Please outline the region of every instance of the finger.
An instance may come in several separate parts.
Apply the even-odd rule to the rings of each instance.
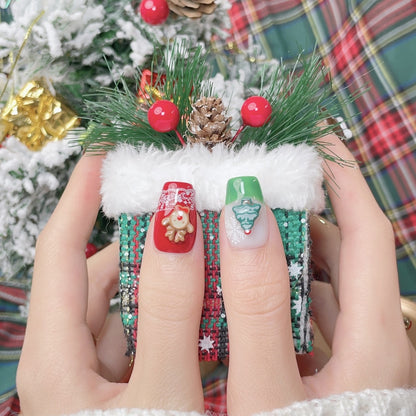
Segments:
[[[335,162],[328,162],[329,171],[326,172],[326,179],[334,184],[328,191],[340,230],[342,245],[339,264],[340,274],[340,293],[339,297],[341,309],[346,311],[351,317],[357,314],[369,320],[373,320],[380,312],[384,315],[386,311],[385,305],[400,305],[399,292],[395,253],[394,237],[391,225],[377,204],[365,180],[357,166],[351,167],[341,165]],[[345,160],[353,160],[352,155],[338,138],[332,135],[324,138],[331,147],[333,152]],[[400,307],[398,306],[394,315],[386,318],[393,319],[400,317]]]
[[[48,223],[37,241],[34,276],[31,297],[34,306],[31,310],[32,319],[38,318],[48,323],[66,327],[73,327],[85,322],[87,303],[87,280],[85,248],[96,219],[100,203],[100,172],[102,157],[94,156],[84,156],[76,166],[64,193]]]
[[[115,242],[104,248],[88,259],[87,263],[88,273],[88,299],[87,322],[90,329],[94,336],[98,338],[105,322],[109,308],[110,301],[118,291],[119,283],[119,243]]]
[[[223,295],[226,309],[229,334],[230,351],[227,402],[229,415],[250,415],[257,412],[270,410],[303,398],[303,392],[294,352],[290,313],[290,295],[288,271],[282,243],[274,216],[264,205],[258,181],[252,177],[243,177],[230,180],[227,190],[227,202],[221,216],[220,227],[220,252]],[[247,208],[253,213],[256,208],[258,215],[253,221],[245,222],[243,218]]]
[[[324,339],[328,346],[332,348],[332,342],[334,334],[336,322],[339,312],[339,306],[334,293],[332,286],[328,283],[317,281],[312,281],[310,294],[311,298],[311,305],[312,317],[317,324]]]
[[[29,315],[24,345],[19,366],[18,378],[23,386],[33,385],[38,391],[39,400],[43,398],[40,387],[52,390],[58,385],[71,388],[79,383],[74,381],[84,369],[95,369],[97,365],[95,350],[91,334],[86,324],[87,294],[87,280],[85,248],[96,218],[100,202],[99,197],[101,157],[84,156],[76,166],[64,193],[44,230],[42,231],[37,243]],[[23,381],[32,378],[30,384]]]
[[[336,335],[333,344],[333,355],[335,359],[330,361],[327,371],[341,372],[345,375],[338,383],[324,386],[326,391],[334,392],[335,387],[338,391],[353,386],[358,389],[370,386],[375,387],[388,387],[400,385],[406,381],[403,375],[409,372],[404,368],[409,361],[409,351],[402,322],[393,230],[391,225],[377,204],[357,166],[347,166],[333,162],[328,162],[327,181],[333,181],[328,191],[340,230],[341,240],[341,248],[339,262],[339,301],[340,311],[337,322]],[[352,155],[338,138],[332,135],[324,138],[335,154],[345,160],[353,160]],[[379,366],[386,356],[392,357],[385,366]]]
[[[88,273],[88,298],[87,321],[88,326],[95,339],[96,345],[97,355],[99,363],[99,374],[109,381],[119,381],[123,379],[128,370],[130,360],[125,354],[127,347],[126,340],[123,331],[120,314],[116,313],[109,314],[110,302],[116,293],[119,287],[119,243],[115,242],[104,248],[88,259],[87,263]]]
[[[312,260],[318,267],[326,272],[330,279],[336,298],[338,298],[339,288],[339,259],[341,243],[340,233],[338,227],[321,217],[313,214],[310,218],[310,232],[312,243]]]
[[[119,312],[115,312],[107,315],[99,336],[96,341],[97,354],[99,362],[99,374],[109,381],[119,382],[125,379],[126,375],[129,371],[130,357],[126,356],[127,344],[123,331],[123,327]]]
[[[145,244],[140,276],[138,329],[136,358],[128,389],[127,405],[148,408],[157,408],[190,411],[203,411],[203,396],[198,361],[198,341],[204,289],[204,251],[201,224],[195,209],[194,192],[189,184],[172,182],[165,185],[157,211],[150,225]]]

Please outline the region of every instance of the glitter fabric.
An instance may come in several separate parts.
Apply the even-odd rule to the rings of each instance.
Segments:
[[[291,314],[294,348],[297,353],[305,353],[312,350],[312,336],[310,320],[310,300],[309,296],[310,286],[310,256],[308,215],[306,211],[293,211],[274,208],[273,212],[279,227],[285,251],[289,274],[291,293]],[[218,227],[219,221],[219,212],[205,210],[199,213],[201,218],[204,239],[205,261],[205,293],[201,319],[199,343],[198,342],[200,360],[208,361],[225,359],[228,355],[228,340],[227,321],[222,294],[220,268]],[[152,213],[139,216],[123,214],[119,217],[120,237],[120,281],[121,315],[127,342],[127,355],[134,356],[136,347],[138,312],[138,298],[140,267],[146,235]]]

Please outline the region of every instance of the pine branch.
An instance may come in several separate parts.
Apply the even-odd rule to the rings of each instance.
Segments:
[[[175,149],[181,147],[175,132],[161,133],[154,130],[150,125],[147,118],[147,110],[155,102],[155,98],[151,97],[143,103],[139,103],[137,95],[130,90],[126,81],[122,79],[116,85],[114,89],[104,88],[92,95],[86,103],[89,111],[90,124],[87,133],[82,139],[81,143],[87,151],[100,152],[107,150],[117,143],[127,143],[135,145],[142,143],[170,149]],[[174,42],[169,50],[163,52],[162,48],[157,48],[151,67],[152,72],[157,71],[156,83],[161,94],[164,99],[169,99],[177,105],[181,118],[177,129],[183,137],[186,131],[186,122],[192,109],[192,102],[202,95],[210,92],[210,85],[203,84],[209,75],[209,68],[207,64],[201,47],[192,48],[184,42]],[[140,70],[136,79],[136,92],[140,90],[140,79],[142,74]],[[166,78],[164,82],[160,82],[163,74]]]
[[[340,113],[341,104],[333,94],[331,81],[328,70],[323,66],[320,57],[314,52],[309,59],[299,56],[298,61],[292,70],[289,70],[282,64],[267,85],[263,86],[260,94],[269,100],[273,109],[270,120],[263,128],[246,127],[240,137],[239,146],[252,142],[260,144],[265,143],[270,150],[285,143],[296,144],[304,143],[315,146],[323,158],[343,163],[334,153],[328,150],[328,144],[317,139],[333,132],[337,124],[327,125],[326,120],[331,117]],[[349,102],[353,101],[357,96],[350,95],[344,101]]]
[[[323,158],[341,163],[349,163],[340,159],[331,150],[328,143],[318,139],[336,131],[337,123],[329,125],[326,120],[341,113],[342,105],[354,101],[356,95],[347,95],[343,102],[339,102],[333,93],[329,71],[323,66],[320,58],[315,52],[308,58],[300,56],[296,65],[290,70],[281,64],[271,76],[265,65],[261,74],[259,95],[267,98],[273,108],[270,120],[264,126],[256,128],[245,126],[234,147],[239,148],[248,143],[266,144],[269,150],[286,143],[297,145],[303,143],[316,147]],[[123,79],[112,89],[103,89],[87,102],[91,115],[91,123],[82,143],[86,150],[98,152],[107,150],[116,143],[145,144],[174,150],[182,147],[175,132],[159,133],[152,128],[147,119],[147,111],[156,99],[155,94],[149,94],[147,99],[140,103],[136,94],[140,86],[141,71],[137,75],[135,92],[130,91],[128,85]],[[187,137],[187,122],[192,111],[192,104],[202,97],[211,96],[213,87],[209,80],[211,70],[207,62],[208,54],[200,47],[192,48],[185,42],[175,42],[166,50],[161,46],[157,48],[150,70],[155,74],[152,83],[158,91],[158,95],[175,103],[180,111],[181,117],[177,130],[183,137]],[[141,91],[144,97],[147,92]]]

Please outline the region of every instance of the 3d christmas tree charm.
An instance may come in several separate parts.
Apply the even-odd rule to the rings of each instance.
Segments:
[[[240,204],[232,208],[234,212],[236,218],[240,224],[243,229],[245,234],[250,234],[253,227],[255,221],[259,215],[259,211],[261,207],[259,204],[254,203],[250,198],[246,198],[241,200]]]

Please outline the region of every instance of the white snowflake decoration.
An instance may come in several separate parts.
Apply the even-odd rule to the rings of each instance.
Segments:
[[[204,338],[199,340],[199,346],[201,349],[201,351],[205,351],[209,353],[212,348],[214,348],[214,340],[209,336],[204,335],[203,337]]]
[[[289,275],[290,277],[296,279],[300,278],[302,274],[303,268],[303,266],[298,262],[291,262],[289,268],[288,267]]]
[[[298,298],[293,300],[292,302],[291,309],[295,311],[297,316],[298,315],[301,313],[301,312],[303,308],[303,301],[302,297],[298,296]]]

